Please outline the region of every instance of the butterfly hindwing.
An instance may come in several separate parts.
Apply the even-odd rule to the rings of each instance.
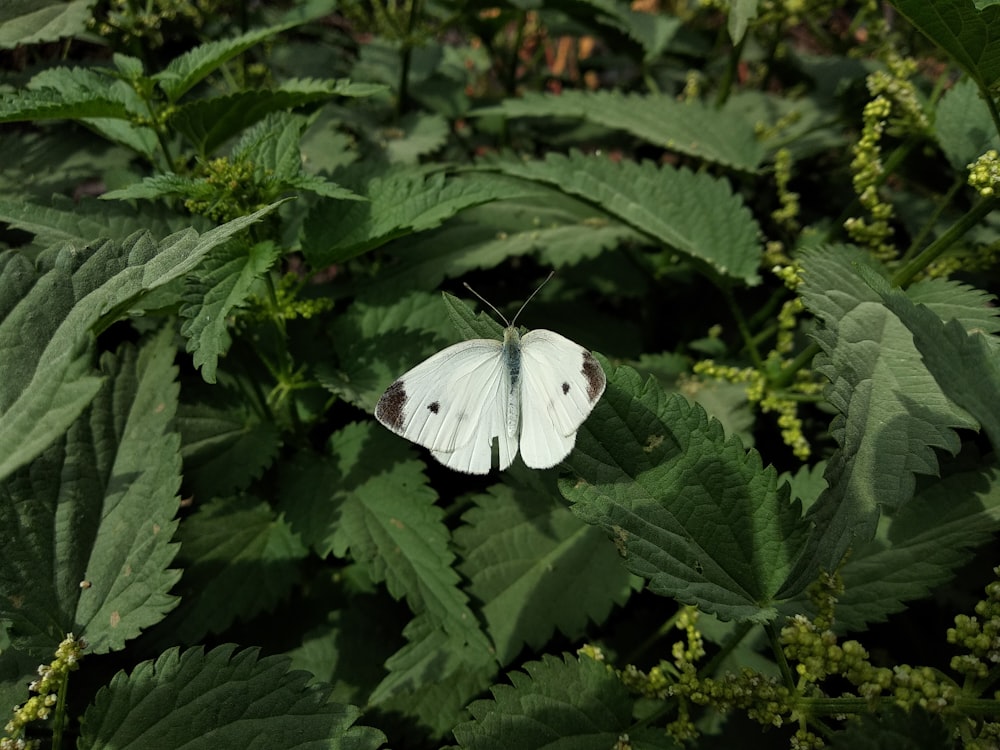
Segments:
[[[574,447],[577,431],[603,393],[606,385],[606,377],[599,364],[587,349],[552,331],[539,329],[531,331],[521,338],[521,413],[520,450],[525,464],[531,468],[548,468],[559,463]]]

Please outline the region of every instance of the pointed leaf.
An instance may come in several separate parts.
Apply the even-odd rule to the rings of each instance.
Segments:
[[[474,719],[455,728],[454,733],[460,747],[472,750],[503,750],[507,748],[527,750],[570,746],[576,750],[606,750],[619,744],[625,736],[636,741],[628,746],[639,748],[679,748],[662,729],[647,731],[635,727],[632,714],[634,701],[622,683],[607,666],[587,657],[576,658],[565,655],[560,659],[547,654],[540,662],[530,662],[524,666],[525,672],[512,672],[507,675],[513,685],[498,685],[491,688],[493,699],[477,701],[468,708]]]
[[[0,48],[7,49],[22,45],[56,41],[63,37],[74,37],[86,31],[88,21],[92,15],[92,6],[96,5],[96,0],[71,0],[67,2],[60,0],[10,0],[0,11]]]
[[[78,747],[82,750],[118,747],[141,747],[145,750],[206,750],[225,747],[258,750],[279,746],[291,750],[375,750],[385,739],[381,732],[364,726],[352,726],[362,713],[356,707],[328,702],[329,688],[307,687],[308,673],[288,671],[288,658],[275,656],[258,658],[255,648],[237,652],[234,645],[225,645],[204,654],[203,649],[169,650],[155,661],[142,662],[129,674],[118,672],[107,687],[102,688],[83,716]]]
[[[614,606],[623,606],[637,582],[618,562],[615,550],[597,528],[586,526],[561,502],[538,487],[514,488],[498,485],[473,499],[477,507],[463,514],[464,525],[455,534],[456,543],[465,550],[461,572],[471,581],[469,592],[483,603],[482,611],[501,664],[509,664],[525,645],[540,651],[557,629],[572,640],[581,637],[589,622],[602,624]]]
[[[871,266],[870,276],[878,277],[878,271],[861,251],[845,245],[812,250],[802,256],[803,277],[802,296],[807,307],[822,320],[825,326],[813,335],[824,350],[814,366],[831,381],[826,398],[839,413],[830,428],[841,448],[828,463],[825,477],[830,486],[810,509],[810,516],[820,533],[815,555],[806,563],[801,575],[812,580],[820,568],[832,570],[849,547],[863,545],[872,539],[881,508],[897,508],[914,494],[914,474],[937,474],[938,465],[934,447],[956,453],[960,445],[955,429],[976,427],[970,416],[947,398],[923,364],[908,329],[885,306],[856,270],[856,266]]]
[[[283,520],[266,503],[247,496],[213,500],[198,507],[195,513],[183,520],[176,535],[182,549],[177,561],[185,570],[178,592],[183,600],[167,623],[172,634],[183,643],[196,643],[209,634],[220,633],[237,621],[246,621],[263,612],[271,610],[288,596],[299,576],[299,563],[306,555],[306,548]]]
[[[660,147],[751,173],[758,168],[766,151],[756,137],[753,122],[743,117],[740,111],[715,108],[697,101],[680,102],[668,94],[641,95],[607,91],[565,91],[557,95],[530,93],[518,98],[508,98],[500,105],[475,111],[477,115],[501,114],[506,117],[580,118],[611,129],[621,130]]]
[[[937,106],[934,122],[934,131],[942,150],[953,168],[964,173],[968,165],[990,149],[1000,149],[1000,139],[986,104],[983,100],[978,87],[971,79],[963,78],[943,94]]]
[[[323,201],[317,204],[306,218],[303,240],[303,253],[310,265],[318,268],[346,260],[403,235],[435,227],[461,210],[492,201],[518,198],[537,197],[542,191],[514,180],[498,179],[496,175],[468,174],[447,179],[442,173],[426,176],[424,169],[402,167],[382,177],[373,178],[355,191],[367,198],[367,202],[346,204],[339,201]]]
[[[232,322],[231,317],[236,310],[245,305],[255,284],[274,265],[281,253],[281,248],[273,242],[257,243],[248,249],[242,243],[230,242],[215,250],[205,259],[197,275],[189,278],[186,286],[185,303],[180,312],[185,321],[180,331],[187,340],[186,350],[193,355],[193,366],[201,369],[203,378],[210,383],[215,383],[218,361],[228,350],[232,342],[228,330]]]
[[[544,161],[493,161],[484,167],[529,180],[550,184],[567,193],[584,199],[628,225],[704,264],[724,278],[751,284],[758,283],[757,269],[761,255],[758,226],[740,198],[734,194],[726,181],[701,173],[643,162],[622,161],[617,163],[605,158],[573,152],[568,156],[550,153]]]
[[[560,482],[562,494],[573,503],[572,511],[586,522],[600,526],[613,541],[628,570],[647,579],[652,592],[678,599],[724,618],[765,622],[777,616],[773,602],[803,548],[806,531],[797,502],[790,502],[788,484],[778,485],[775,469],[762,467],[758,453],[744,450],[738,438],[726,438],[718,421],[708,419],[703,409],[677,394],[666,395],[652,379],[643,384],[634,369],[604,365],[608,378],[607,390],[578,435],[577,446],[566,461],[576,477]]]
[[[98,653],[121,649],[125,642],[160,620],[178,601],[168,593],[179,577],[179,571],[168,569],[178,546],[169,542],[176,524],[180,478],[179,436],[170,429],[178,395],[170,331],[165,330],[138,353],[125,346],[118,357],[107,355],[101,360],[107,380],[88,411],[72,426],[66,438],[0,485],[0,532],[7,562],[0,571],[0,618],[13,622],[12,633],[20,647],[43,651],[53,649],[69,631],[85,638],[91,651]]]
[[[229,60],[268,38],[295,26],[296,22],[253,30],[231,38],[204,43],[175,58],[159,73],[152,76],[171,102],[175,102],[198,83]]]

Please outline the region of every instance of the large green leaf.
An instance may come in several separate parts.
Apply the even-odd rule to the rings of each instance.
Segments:
[[[580,638],[589,622],[603,623],[614,606],[622,606],[638,582],[618,563],[615,549],[598,529],[583,524],[542,481],[529,474],[524,487],[498,485],[472,499],[477,506],[463,515],[464,526],[455,533],[456,543],[465,550],[461,572],[470,580],[469,592],[483,603],[482,612],[501,664],[510,664],[524,645],[541,650],[557,629],[571,639]]]
[[[366,198],[365,202],[322,201],[313,207],[306,219],[302,244],[303,253],[310,264],[318,268],[346,260],[400,236],[433,228],[463,209],[498,200],[538,198],[544,191],[517,181],[484,174],[467,174],[448,178],[442,173],[427,176],[425,168],[400,167],[382,176],[372,178],[354,190]]]
[[[185,320],[181,331],[187,340],[187,351],[192,354],[194,367],[201,369],[203,378],[210,383],[215,383],[218,360],[227,352],[232,341],[228,331],[234,311],[246,303],[256,282],[267,272],[280,256],[281,248],[274,243],[258,243],[248,248],[240,242],[230,242],[213,251],[204,261],[197,274],[188,279],[184,304],[180,313]]]
[[[523,672],[512,672],[507,675],[512,684],[492,686],[493,699],[476,701],[468,708],[474,720],[456,726],[454,733],[460,747],[470,750],[505,750],[509,748],[528,750],[563,747],[578,750],[604,750],[618,746],[626,736],[630,747],[649,750],[681,747],[665,732],[656,728],[643,729],[635,725],[632,712],[634,700],[621,681],[606,665],[587,657],[573,658],[547,655],[540,661],[526,664]]]
[[[174,378],[172,335],[166,329],[139,352],[126,345],[117,357],[106,355],[101,362],[106,381],[88,410],[73,424],[65,438],[0,485],[0,527],[5,563],[0,569],[0,618],[10,621],[16,645],[39,652],[51,651],[69,631],[86,638],[89,650],[100,653],[123,648],[125,642],[157,622],[178,602],[169,592],[180,572],[168,569],[178,546],[169,542],[176,524],[173,518],[179,506],[180,465],[179,436],[170,428],[179,393]]]
[[[476,111],[480,115],[501,114],[506,117],[531,117],[583,119],[605,127],[624,131],[655,145],[708,161],[750,172],[757,170],[766,150],[755,137],[754,123],[743,117],[741,111],[715,108],[697,101],[679,102],[670,94],[644,95],[605,91],[565,91],[557,95],[529,93],[522,97],[505,99],[502,104]]]
[[[36,269],[17,253],[5,254],[0,262],[0,295],[5,301],[0,327],[0,350],[4,353],[5,375],[0,386],[0,479],[35,458],[70,425],[96,391],[97,382],[82,369],[80,355],[93,333],[120,318],[139,297],[189,272],[211,250],[274,209],[277,203],[200,235],[192,229],[172,235],[157,244],[148,233],[138,233],[121,243],[107,241],[82,249],[71,245],[53,248],[39,258]]]
[[[494,160],[484,163],[483,167],[536,182],[552,185],[569,194],[581,198],[626,224],[656,240],[672,247],[725,279],[750,284],[758,283],[757,271],[762,251],[759,238],[760,230],[746,206],[725,181],[706,174],[646,162],[620,161],[573,152],[568,156],[550,153],[544,161]]]
[[[802,297],[806,305],[825,325],[814,334],[824,352],[816,361],[816,369],[832,381],[825,395],[838,414],[830,429],[840,448],[829,461],[825,475],[829,487],[809,510],[809,518],[816,524],[818,545],[800,572],[807,578],[814,578],[819,568],[834,569],[847,549],[865,544],[873,537],[881,508],[897,508],[912,497],[916,474],[936,474],[939,468],[934,448],[956,453],[960,443],[955,428],[976,428],[976,422],[944,394],[923,363],[910,333],[858,273],[857,266],[871,266],[870,275],[878,277],[878,270],[863,252],[850,246],[830,246],[809,251],[802,256],[803,278]],[[972,294],[966,312],[975,320],[984,317]],[[952,295],[944,297],[946,309],[953,313],[963,297]],[[917,292],[933,299],[932,288]]]
[[[0,48],[11,48],[16,46],[55,41],[63,37],[72,37],[87,31],[87,23],[91,17],[96,0],[71,0],[67,3],[63,0],[6,0],[0,7]]]
[[[934,130],[938,141],[949,162],[954,169],[964,172],[969,164],[990,149],[1000,149],[1000,137],[978,88],[971,79],[965,78],[946,91],[938,103],[934,121]]]
[[[224,645],[206,653],[200,648],[180,652],[175,647],[153,661],[142,662],[129,674],[118,672],[108,685],[100,690],[82,718],[79,750],[132,747],[147,750],[214,750],[218,748],[242,748],[249,750],[279,747],[295,750],[375,750],[386,740],[380,731],[364,726],[352,726],[362,713],[356,707],[328,702],[329,688],[307,686],[309,674],[289,671],[288,658],[275,656],[259,658],[255,648],[237,652],[234,645]]]
[[[245,621],[276,606],[289,595],[299,576],[299,563],[306,555],[306,548],[268,504],[247,495],[233,498],[214,499],[202,505],[181,523],[176,536],[182,547],[177,562],[184,568],[184,575],[177,592],[183,600],[164,625],[181,643],[196,643],[208,635],[222,632],[238,620]]]
[[[171,102],[175,102],[203,79],[229,60],[268,38],[295,26],[298,21],[285,24],[253,30],[231,38],[204,43],[175,58],[160,72],[152,76]]]
[[[1000,7],[994,6],[978,9],[972,0],[892,0],[894,6],[916,27],[954,58],[979,85],[984,90],[992,88],[1000,79]]]
[[[600,526],[613,541],[628,570],[647,579],[649,590],[696,606],[723,619],[767,621],[776,617],[774,601],[803,548],[807,531],[798,503],[790,501],[788,485],[778,485],[775,469],[762,467],[758,453],[745,451],[737,438],[726,438],[718,421],[708,419],[703,409],[677,394],[668,395],[651,379],[643,383],[636,372],[626,367],[606,368],[608,387],[579,434],[576,447],[566,462],[575,475],[559,485],[575,513],[586,522]]]

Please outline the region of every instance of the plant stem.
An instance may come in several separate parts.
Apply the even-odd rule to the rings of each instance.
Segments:
[[[69,672],[65,671],[62,676],[57,692],[57,702],[53,712],[52,731],[52,745],[53,750],[59,750],[63,747],[62,738],[66,721],[66,695],[68,691]]]
[[[922,246],[926,238],[930,233],[944,210],[951,202],[958,191],[966,182],[964,176],[959,175],[939,202],[935,209],[918,234],[913,240],[901,259],[904,263],[909,261],[917,251],[918,248]]]
[[[731,288],[727,285],[721,285],[721,289],[743,340],[745,349],[747,350],[756,369],[762,369],[764,364],[756,345],[753,334],[749,329],[740,309],[733,298]]]
[[[769,622],[763,626],[766,633],[785,685],[791,690],[794,690],[796,682],[793,674],[785,656],[783,649],[780,643],[779,634],[773,622]]]
[[[745,33],[743,37],[732,49],[716,98],[715,104],[720,107],[727,101],[732,89],[736,76],[738,66],[742,56],[742,53],[747,37]]]
[[[396,111],[397,122],[406,111],[408,100],[408,82],[412,59],[413,33],[420,10],[420,0],[412,0],[409,4],[409,11],[405,33],[402,42],[402,54]]]
[[[951,226],[947,231],[901,268],[892,276],[891,283],[895,286],[906,286],[917,274],[945,252],[961,237],[976,225],[1000,204],[1000,200],[995,195],[987,198],[983,198],[976,204],[962,217]]]

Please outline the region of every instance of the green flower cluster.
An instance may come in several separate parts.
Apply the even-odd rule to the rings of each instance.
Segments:
[[[201,28],[207,19],[215,13],[220,3],[216,0],[110,0],[102,17],[95,16],[89,20],[89,27],[104,38],[116,39],[124,43],[141,41],[145,46],[160,47],[165,43],[163,25],[180,20],[195,29]]]
[[[25,740],[23,734],[26,727],[31,722],[48,720],[51,716],[53,708],[58,702],[60,693],[65,689],[69,672],[77,669],[83,650],[86,646],[82,639],[77,639],[70,632],[56,649],[55,658],[50,664],[38,666],[39,679],[30,683],[29,691],[36,694],[23,704],[15,708],[13,718],[3,727],[7,736],[0,739],[0,750],[29,750],[37,746],[37,741]]]
[[[984,197],[991,197],[995,195],[1000,182],[1000,154],[994,149],[989,149],[974,162],[968,165],[969,173],[968,183]]]
[[[227,222],[257,210],[274,200],[280,192],[271,170],[262,170],[249,161],[239,159],[234,161],[224,156],[206,162],[199,171],[199,195],[186,199],[185,206],[191,213],[203,215],[219,223]]]

